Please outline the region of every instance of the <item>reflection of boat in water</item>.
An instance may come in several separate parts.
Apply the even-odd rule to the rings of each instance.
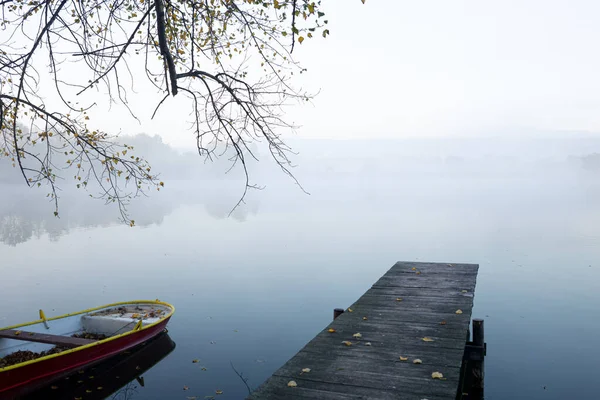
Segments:
[[[144,378],[141,376],[174,350],[175,344],[165,331],[152,339],[98,364],[59,380],[20,399],[25,400],[71,399],[98,400],[109,397],[126,399],[130,397],[128,392],[134,390],[131,384],[137,382],[138,386],[144,387]],[[122,392],[121,396],[116,395],[117,391]]]
[[[174,311],[174,306],[157,301],[136,301],[113,304],[47,319],[40,310],[40,320],[0,329],[0,399],[11,398],[28,393],[74,372],[100,362],[147,341],[163,331]]]

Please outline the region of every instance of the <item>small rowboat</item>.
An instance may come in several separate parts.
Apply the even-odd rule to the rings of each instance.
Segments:
[[[82,368],[90,366],[142,343],[164,331],[169,320],[174,312],[174,306],[157,300],[153,301],[143,300],[109,304],[104,306],[46,319],[41,309],[39,320],[0,329],[0,399],[10,392],[12,399]]]

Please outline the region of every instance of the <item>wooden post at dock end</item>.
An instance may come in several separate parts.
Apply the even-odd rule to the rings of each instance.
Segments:
[[[484,330],[484,319],[473,319],[473,328],[472,332],[473,336],[472,344],[478,348],[483,349],[483,356],[478,360],[472,361],[471,369],[472,379],[472,388],[473,398],[478,399],[484,399],[484,359],[485,353]]]
[[[467,339],[460,374],[460,383],[456,398],[458,400],[484,400],[484,360],[486,353],[486,344],[484,338],[484,321],[481,319],[472,319],[472,335],[471,339],[467,329]]]
[[[333,318],[334,320],[339,316],[344,313],[344,309],[340,308],[335,308],[333,312]]]

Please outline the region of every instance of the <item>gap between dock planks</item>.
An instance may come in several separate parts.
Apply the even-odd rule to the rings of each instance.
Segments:
[[[460,371],[471,315],[478,268],[477,264],[398,262],[359,299],[314,338],[247,398],[250,399],[379,399],[452,400],[456,398],[460,377]],[[433,372],[443,373],[443,379],[432,379]],[[294,381],[297,386],[289,387],[290,381]],[[412,363],[416,359],[422,360],[420,364]],[[303,372],[308,367],[311,372]],[[344,342],[352,343],[348,347]]]

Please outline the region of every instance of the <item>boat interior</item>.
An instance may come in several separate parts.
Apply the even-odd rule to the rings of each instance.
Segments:
[[[136,303],[110,306],[82,313],[78,313],[51,320],[42,320],[33,324],[26,324],[19,326],[14,326],[9,329],[0,329],[0,370],[2,366],[1,359],[18,351],[27,351],[43,355],[59,346],[61,350],[82,346],[109,337],[125,333],[158,322],[168,316],[172,310],[167,305],[152,303]]]

